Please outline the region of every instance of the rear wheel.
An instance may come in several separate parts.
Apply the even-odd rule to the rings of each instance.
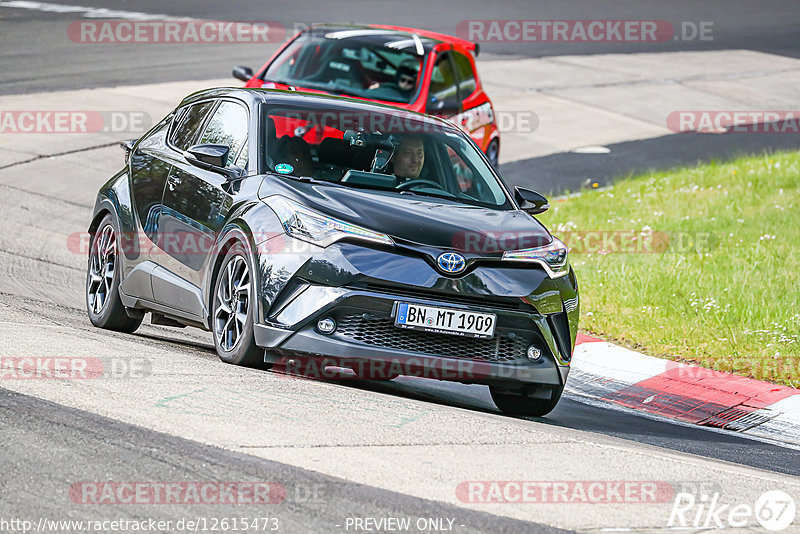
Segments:
[[[223,362],[252,367],[264,367],[264,351],[255,344],[253,329],[256,300],[254,283],[247,250],[238,242],[226,254],[216,280],[213,301],[212,327],[217,354]]]
[[[120,299],[119,290],[122,269],[117,238],[119,234],[116,222],[108,213],[102,220],[92,238],[87,273],[85,296],[88,316],[93,325],[101,328],[129,333],[133,332],[140,326],[144,313],[133,309],[129,315]]]
[[[542,388],[533,392],[529,391],[523,391],[511,392],[490,386],[490,390],[492,398],[496,405],[503,413],[508,415],[529,416],[544,416],[553,410],[557,404],[563,391],[563,386],[552,388]]]

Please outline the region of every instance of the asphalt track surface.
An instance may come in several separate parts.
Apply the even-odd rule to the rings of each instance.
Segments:
[[[204,517],[277,517],[282,532],[320,532],[336,530],[335,526],[344,525],[347,517],[427,517],[432,513],[429,501],[349,482],[322,474],[236,453],[148,430],[27,396],[0,389],[0,433],[3,437],[4,453],[3,516],[65,518],[64,503],[70,501],[69,488],[78,480],[101,480],[110,479],[130,481],[153,480],[171,481],[194,480],[199,472],[205,480],[228,481],[267,480],[285,487],[285,500],[277,513],[258,505],[237,505],[195,504],[183,506],[164,505],[156,517],[162,521]],[[565,530],[440,504],[435,508],[438,516],[454,518],[459,532],[539,533],[556,534]],[[154,516],[151,510],[123,505],[98,508],[91,518],[96,520],[115,519],[146,520]]]
[[[65,492],[77,480],[170,480],[270,478],[290,488],[321,484],[328,498],[315,506],[290,501],[280,512],[287,531],[329,531],[346,516],[454,516],[464,527],[458,532],[554,532],[558,530],[338,479],[307,469],[202,444],[0,388],[0,445],[4,450],[0,516],[77,516]],[[106,48],[97,53],[83,54],[62,42],[66,26],[74,16],[25,10],[0,9],[0,93],[9,94],[51,88],[64,89],[216,77],[233,63],[260,65],[265,55],[262,50],[242,45],[241,60],[232,58],[228,48],[205,47],[201,50],[149,47]],[[704,457],[776,473],[800,476],[800,454],[796,450],[727,433],[676,424],[616,409],[591,405],[568,393],[549,417],[540,419],[511,419],[498,415],[484,387],[401,379],[389,383],[351,382],[349,388],[392,398],[424,401],[432,410],[461,409],[480,417],[557,432],[583,432],[696,457]],[[90,328],[80,300],[83,281],[82,262],[53,257],[29,244],[30,236],[6,237],[0,245],[0,271],[3,277],[0,305],[31,326],[52,324],[113,342],[123,337],[143,350],[155,347],[204,361],[215,358],[208,334],[145,326],[136,335],[122,336]],[[597,17],[595,2],[509,3],[458,2],[458,13],[470,13],[470,18],[572,18],[713,20],[722,31],[713,43],[668,43],[668,47],[751,48],[800,58],[800,41],[796,40],[797,4],[792,2],[671,2],[634,6],[627,2],[605,2],[602,17]],[[308,13],[321,20],[362,20],[423,26],[452,33],[454,2],[408,2],[401,4],[347,4],[333,1],[311,8],[312,3],[198,2],[187,4],[152,2],[77,2],[73,3],[210,19],[309,22]],[[0,218],[5,229],[29,211],[34,218],[56,217],[72,229],[87,221],[97,184],[80,185],[84,201],[71,204],[21,187],[2,187]],[[708,137],[706,145],[683,135],[635,143],[636,147],[617,146],[613,151],[643,166],[641,146],[683,151],[688,164],[695,158],[723,157],[748,148],[746,136],[736,136],[738,147],[722,141],[725,136]],[[492,55],[535,56],[554,54],[647,51],[645,44],[624,49],[612,43],[587,50],[573,44],[487,45],[484,51]],[[586,169],[598,167],[588,155],[580,165],[556,155],[535,160],[545,171],[573,173],[576,184],[586,178]],[[226,509],[158,509],[163,518],[225,514]],[[93,517],[151,517],[149,510],[93,509]],[[611,163],[596,171],[598,179],[609,179],[630,167]],[[214,372],[233,376],[234,369],[219,363]],[[766,144],[793,143],[784,135]],[[531,161],[510,163],[522,169]],[[12,343],[2,338],[4,349]]]
[[[754,2],[746,0],[680,0],[661,2],[604,1],[600,4],[593,0],[535,1],[520,0],[497,2],[483,0],[397,1],[350,2],[342,0],[320,2],[303,0],[289,2],[248,0],[229,2],[210,0],[183,2],[104,0],[52,1],[52,3],[123,10],[211,20],[236,21],[277,21],[287,28],[319,21],[377,23],[414,26],[454,34],[459,21],[511,19],[532,20],[665,20],[678,28],[682,22],[713,22],[712,40],[677,40],[653,43],[611,42],[511,42],[482,44],[482,57],[535,57],[577,54],[593,54],[695,50],[749,49],[800,58],[797,24],[800,19],[800,6],[792,0],[769,0]],[[0,95],[54,89],[70,89],[197,79],[210,79],[228,75],[234,64],[248,65],[255,69],[262,65],[277,46],[244,44],[163,45],[159,44],[93,46],[69,41],[67,30],[71,22],[84,19],[74,13],[57,13],[23,9],[1,8],[0,13],[0,70],[3,82],[0,86]]]

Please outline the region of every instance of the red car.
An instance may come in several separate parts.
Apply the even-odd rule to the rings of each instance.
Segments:
[[[499,153],[499,134],[491,101],[483,90],[476,70],[474,56],[478,55],[478,44],[455,37],[424,30],[382,25],[357,26],[347,25],[314,25],[297,34],[277,51],[256,74],[249,67],[235,66],[232,76],[246,82],[246,87],[279,89],[334,94],[367,100],[434,115],[443,116],[461,127],[485,153],[493,166],[497,168]]]

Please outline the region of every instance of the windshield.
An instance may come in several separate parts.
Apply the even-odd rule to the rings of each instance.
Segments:
[[[411,103],[418,92],[419,77],[423,56],[417,54],[416,42],[412,39],[376,30],[334,31],[323,33],[304,33],[289,45],[270,65],[264,76],[265,81],[285,84],[375,100],[399,103]]]
[[[435,197],[449,201],[486,207],[513,209],[503,187],[477,148],[467,136],[449,124],[402,110],[384,112],[368,111],[354,107],[331,107],[329,103],[325,108],[298,105],[267,108],[264,118],[267,123],[267,164],[272,172],[294,177],[307,178],[340,186],[391,191],[402,195]]]

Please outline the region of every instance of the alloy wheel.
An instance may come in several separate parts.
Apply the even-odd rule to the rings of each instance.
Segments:
[[[240,341],[248,318],[249,306],[250,275],[247,263],[242,257],[237,255],[230,260],[220,274],[222,278],[215,297],[214,332],[220,347],[225,351],[232,351]]]
[[[96,315],[100,314],[109,300],[113,285],[117,258],[115,233],[112,225],[105,225],[98,235],[91,252],[89,270],[89,280],[87,286],[87,296],[90,309]]]

